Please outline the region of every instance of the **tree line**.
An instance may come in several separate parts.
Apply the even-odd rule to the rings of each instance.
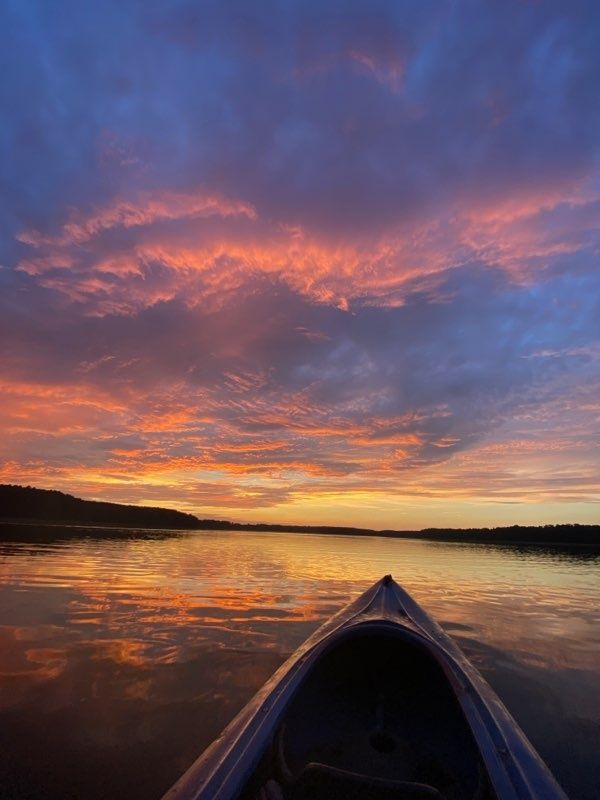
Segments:
[[[48,490],[16,485],[0,485],[0,520],[63,523],[97,526],[114,526],[159,529],[192,529],[238,531],[265,531],[361,536],[380,536],[392,538],[414,538],[438,541],[521,544],[600,545],[600,525],[567,524],[519,525],[485,528],[429,528],[421,530],[385,530],[340,526],[291,525],[265,523],[237,523],[225,520],[200,519],[191,514],[165,508],[127,505],[114,503],[83,500],[56,490]]]
[[[64,522],[95,525],[118,525],[128,527],[191,529],[198,527],[198,519],[193,515],[178,511],[157,507],[149,507],[128,505],[106,502],[83,500],[56,490],[48,490],[10,484],[0,486],[0,519],[54,522]]]

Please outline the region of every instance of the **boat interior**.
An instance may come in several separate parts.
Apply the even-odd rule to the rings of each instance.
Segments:
[[[497,800],[469,726],[446,676],[431,653],[423,646],[396,634],[369,633],[342,640],[318,660],[290,703],[267,749],[240,796],[240,800]]]

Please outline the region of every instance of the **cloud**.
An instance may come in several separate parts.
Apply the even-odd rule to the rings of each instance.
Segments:
[[[158,221],[219,216],[224,217],[242,215],[252,218],[256,215],[254,211],[248,204],[228,202],[220,198],[199,192],[195,194],[165,193],[154,195],[144,193],[134,202],[116,198],[108,205],[87,216],[71,212],[71,218],[63,227],[62,235],[56,238],[44,238],[34,231],[26,231],[18,236],[19,241],[37,248],[46,245],[50,247],[65,247],[81,245],[107,230],[148,226]]]
[[[100,15],[64,0],[51,8],[44,3],[3,8],[3,67],[14,78],[3,87],[3,141],[10,156],[1,167],[0,367],[3,381],[1,462],[4,479],[61,486],[116,499],[163,498],[188,509],[285,517],[314,507],[314,519],[343,496],[353,508],[381,504],[390,518],[417,499],[426,525],[427,498],[457,498],[467,514],[469,500],[547,504],[557,495],[588,517],[595,490],[600,293],[598,283],[600,176],[597,169],[600,126],[595,100],[600,75],[598,10],[593,3],[499,4],[421,3],[409,9],[394,3],[165,3],[107,2]]]
[[[17,269],[40,279],[41,285],[58,290],[93,314],[132,313],[159,302],[185,296],[188,303],[224,301],[231,292],[243,290],[260,275],[282,282],[312,300],[348,309],[351,304],[401,305],[412,292],[423,290],[434,301],[445,301],[438,287],[447,281],[447,273],[468,264],[508,273],[515,281],[534,280],[546,270],[568,269],[571,257],[584,254],[595,260],[590,213],[599,206],[591,178],[585,185],[568,183],[547,194],[534,189],[496,203],[454,210],[454,215],[407,225],[400,220],[396,228],[379,237],[355,241],[319,237],[300,227],[259,219],[252,205],[199,191],[188,195],[160,194],[139,196],[136,200],[118,200],[85,216],[72,212],[59,235],[48,237],[31,230],[20,234],[19,239],[35,251],[18,262]]]
[[[600,384],[586,354],[574,343],[587,338],[594,328],[571,326],[571,344],[561,352],[553,347],[577,315],[568,303],[543,313],[534,288],[525,304],[524,289],[506,282],[500,287],[474,274],[454,278],[462,289],[450,288],[453,299],[440,307],[417,297],[399,309],[365,308],[353,314],[303,300],[292,291],[267,285],[208,315],[203,308],[173,301],[153,307],[134,317],[91,318],[73,321],[81,345],[65,347],[74,334],[61,326],[40,349],[37,362],[15,360],[42,383],[6,383],[3,394],[15,402],[6,406],[4,455],[11,464],[8,474],[81,485],[104,486],[179,486],[182,498],[198,497],[193,485],[220,486],[217,495],[227,508],[261,509],[315,493],[396,493],[399,481],[403,496],[477,496],[538,498],[557,490],[550,477],[517,479],[531,450],[515,446],[512,431],[502,451],[487,444],[522,418],[521,441],[537,443],[536,456],[552,454],[554,467],[575,449],[588,460],[580,482],[570,478],[561,491],[573,501],[590,497],[592,454],[582,443],[597,426],[598,409],[584,407]],[[593,325],[598,293],[589,290],[588,326]],[[579,428],[569,436],[561,430],[565,414]],[[530,431],[540,418],[545,425],[532,439]],[[513,478],[510,470],[516,458],[522,466]],[[551,446],[560,434],[563,447]],[[20,333],[13,332],[16,354]],[[554,408],[547,422],[542,415]]]

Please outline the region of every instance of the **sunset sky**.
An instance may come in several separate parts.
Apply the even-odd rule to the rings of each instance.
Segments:
[[[600,6],[595,2],[541,0],[228,2],[9,0],[0,9],[1,112],[0,217],[0,481],[61,489],[85,498],[158,505],[234,520],[408,527],[599,521],[600,515]]]

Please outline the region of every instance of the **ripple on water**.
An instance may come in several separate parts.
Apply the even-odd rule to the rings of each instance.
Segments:
[[[54,798],[69,796],[103,797],[156,798],[212,738],[271,673],[323,620],[381,576],[390,571],[457,640],[498,691],[575,800],[595,796],[593,737],[600,727],[599,643],[600,585],[597,558],[507,548],[383,539],[305,535],[201,532],[161,538],[85,539],[38,545],[13,543],[0,546],[0,728],[13,731],[8,750],[0,748],[0,781],[16,787],[14,796]],[[569,734],[569,757],[565,757],[564,730]]]

